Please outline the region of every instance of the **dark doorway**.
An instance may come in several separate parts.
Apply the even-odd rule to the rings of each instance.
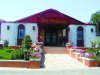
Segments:
[[[58,46],[58,30],[55,29],[54,31],[53,29],[47,30],[46,28],[45,33],[45,38],[44,42],[45,46]]]
[[[77,46],[80,47],[84,47],[84,43],[83,30],[84,30],[83,27],[82,28],[81,26],[77,28]]]
[[[23,24],[20,24],[18,27],[18,32],[17,41],[17,45],[21,45],[22,43],[22,41],[25,35],[25,28]]]

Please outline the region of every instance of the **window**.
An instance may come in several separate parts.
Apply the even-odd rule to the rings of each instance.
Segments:
[[[94,32],[93,28],[91,28],[91,32]]]
[[[7,26],[7,30],[11,29],[10,28],[10,26]]]
[[[33,26],[33,30],[35,30],[35,26]]]

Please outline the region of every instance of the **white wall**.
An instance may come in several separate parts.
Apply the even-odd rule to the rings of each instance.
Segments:
[[[91,45],[91,41],[92,41],[96,40],[96,36],[95,27],[94,25],[75,25],[73,24],[74,25],[69,25],[70,30],[69,33],[69,40],[72,44],[73,42],[73,45],[77,46],[77,28],[80,26],[82,26],[84,29],[83,34],[84,38],[83,36],[84,40],[84,46],[86,47],[90,47]],[[93,28],[94,32],[91,32],[91,28]]]
[[[36,23],[2,23],[1,26],[1,41],[6,40],[10,41],[9,42],[9,45],[17,45],[17,39],[18,29],[18,25],[23,24],[25,27],[25,35],[30,35],[31,38],[34,44],[35,43],[39,40],[37,40],[38,34],[38,28]],[[10,29],[8,30],[7,31],[7,26],[10,26]],[[34,27],[32,26],[35,26],[35,30],[31,29]]]
[[[38,36],[38,28],[36,23],[32,24],[34,23],[27,23],[25,26],[26,30],[25,34],[28,35],[30,35],[31,38],[33,43],[34,43],[38,42],[38,38],[37,40]],[[33,26],[35,26],[35,30],[33,30]]]
[[[91,25],[93,26],[89,25],[87,26],[85,26],[85,46],[87,47],[91,47],[91,41],[96,41],[96,33],[95,26]],[[92,27],[94,31],[92,32],[91,33],[91,29]]]
[[[68,34],[69,34],[68,37],[69,35],[68,40],[70,42],[75,46],[77,45],[77,35],[76,37],[77,33],[76,29],[77,31],[77,26],[75,25],[70,25],[69,28],[70,30]]]
[[[14,36],[16,36],[16,34],[14,34],[15,30],[14,24],[12,23],[1,23],[1,41],[8,40],[10,45],[14,45],[15,44],[14,41]],[[7,30],[7,26],[9,26],[9,30]]]
[[[23,24],[25,27],[25,35],[30,35],[31,38],[33,42],[34,43],[38,42],[38,38],[37,40],[38,34],[38,28],[36,23],[1,23],[1,41],[6,40],[8,40],[11,46],[12,45],[17,45],[17,39],[18,29],[18,25]],[[91,45],[91,41],[96,40],[96,36],[95,27],[94,25],[76,25],[72,24],[73,25],[69,25],[70,30],[69,33],[69,37],[68,37],[70,42],[74,44],[72,45],[77,45],[77,28],[80,26],[82,26],[84,29],[84,35],[83,33],[84,37],[84,46],[86,47],[90,47]],[[10,26],[10,29],[8,30],[7,31],[7,26]],[[93,28],[94,32],[91,32],[91,28]],[[33,26],[35,26],[35,30],[33,30]]]

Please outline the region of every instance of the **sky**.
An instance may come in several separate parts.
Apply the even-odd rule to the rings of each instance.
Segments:
[[[53,9],[55,9],[65,14],[74,18],[83,22],[89,22],[90,20],[91,14],[95,13],[96,11],[100,10],[100,0],[0,0],[0,19],[2,19],[8,21],[15,21],[22,18],[29,16],[42,11],[52,8]]]

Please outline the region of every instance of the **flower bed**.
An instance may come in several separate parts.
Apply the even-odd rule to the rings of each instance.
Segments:
[[[99,66],[99,62],[96,60],[95,59],[83,58],[83,64],[84,64],[89,67],[95,67]]]
[[[0,60],[0,67],[19,67],[19,68],[34,68],[35,69],[35,68],[40,68],[41,63],[40,62],[41,62],[41,53],[37,52],[37,48],[35,47],[36,49],[35,49],[35,53],[34,53],[35,56],[34,56],[34,59],[31,59],[29,58],[29,60],[26,61],[26,60],[25,61],[23,57],[25,56],[23,55],[23,50],[18,50],[8,47],[7,48],[3,48],[0,50],[0,58],[1,60]],[[29,52],[31,52],[30,49]],[[30,57],[31,57],[31,54]],[[38,46],[39,47],[39,46]],[[40,49],[40,48],[39,48]],[[34,50],[34,49],[33,50]],[[33,53],[33,52],[32,52]]]
[[[0,51],[0,60],[1,58],[0,63],[0,67],[12,67],[27,68],[31,68],[35,69],[36,68],[40,68],[41,64],[40,61],[41,63],[41,56],[42,58],[41,53],[42,50],[40,45],[35,45],[33,49],[33,46],[32,48],[28,50],[28,54],[31,54],[29,56],[29,60],[25,61],[27,60],[24,60],[24,54],[22,49],[22,52],[19,48],[19,50],[8,47],[6,48],[2,48]]]
[[[32,53],[30,49],[29,51],[30,53],[29,60],[26,61],[26,59],[25,61],[23,57],[22,59],[20,58],[21,56],[20,57],[21,51],[20,50],[16,50],[12,48],[2,48],[0,51],[1,55],[0,56],[1,60],[0,61],[0,67],[13,67],[26,68],[31,68],[35,69],[36,68],[40,68],[41,64],[40,61],[41,63],[41,56],[42,58],[41,54],[40,50],[41,50],[40,46],[36,45],[33,49],[32,47]],[[14,56],[11,54],[14,53]],[[16,54],[17,51],[17,56]]]
[[[96,67],[99,66],[99,61],[98,61],[98,57],[97,56],[96,53],[95,53],[96,51],[94,51],[94,50],[96,50],[97,48],[95,49],[95,48],[89,48],[89,49],[86,49],[87,48],[79,49],[79,48],[74,48],[74,47],[71,47],[71,48],[66,48],[67,51],[67,54],[69,54],[71,57],[75,58],[77,60],[80,62],[89,67]],[[93,50],[94,52],[91,51],[91,49]],[[94,49],[94,50],[93,50]]]
[[[3,67],[19,67],[34,68],[40,68],[41,64],[40,61],[41,63],[42,53],[43,49],[42,51],[43,43],[41,42],[39,42],[33,45],[32,46],[32,41],[29,35],[26,35],[23,40],[22,43],[22,45],[20,46],[9,46],[9,41],[8,40],[4,40],[3,46],[1,47],[0,48],[0,60],[1,58],[0,62],[0,66]]]

